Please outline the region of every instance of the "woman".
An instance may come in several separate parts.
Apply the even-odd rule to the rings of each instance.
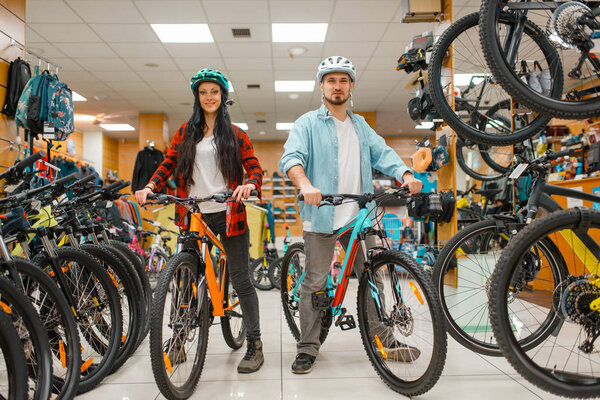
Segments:
[[[203,218],[214,233],[219,235],[228,257],[230,278],[240,300],[244,323],[247,329],[247,353],[238,365],[238,372],[249,373],[257,371],[264,361],[260,337],[258,297],[249,277],[249,235],[247,227],[245,209],[240,199],[249,197],[251,191],[260,189],[262,182],[262,170],[246,133],[232,124],[227,109],[229,84],[227,78],[217,70],[203,69],[191,78],[191,88],[195,98],[193,113],[189,121],[181,126],[174,137],[166,158],[144,188],[134,193],[138,203],[143,204],[148,194],[161,190],[169,177],[173,174],[177,183],[179,197],[204,197],[230,189],[234,191],[232,197],[238,202],[220,203],[207,202],[200,205]],[[175,222],[181,227],[187,230],[189,217],[185,207],[177,205]],[[243,168],[247,172],[249,179],[243,184]]]

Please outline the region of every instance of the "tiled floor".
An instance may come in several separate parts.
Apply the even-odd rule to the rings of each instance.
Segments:
[[[200,383],[191,399],[256,399],[260,400],[283,399],[289,400],[342,399],[398,399],[403,397],[389,389],[375,373],[367,358],[361,342],[358,329],[343,332],[334,327],[322,348],[312,373],[305,375],[293,375],[290,370],[295,354],[295,343],[289,331],[281,309],[279,291],[259,291],[262,336],[264,344],[265,363],[259,372],[247,375],[237,373],[236,367],[244,352],[244,348],[234,352],[229,349],[223,340],[219,326],[213,326],[210,331],[208,353]],[[467,400],[472,399],[552,399],[557,397],[544,392],[525,381],[512,369],[506,360],[499,358],[486,358],[465,349],[449,337],[448,355],[443,375],[433,389],[419,398],[430,400],[445,399]],[[148,339],[120,370],[108,378],[94,390],[76,398],[84,400],[111,400],[116,399],[131,400],[164,399],[154,382],[149,357]],[[356,282],[352,281],[345,301],[349,309],[355,304]]]

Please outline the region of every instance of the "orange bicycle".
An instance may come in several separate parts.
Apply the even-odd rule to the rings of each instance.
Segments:
[[[206,356],[209,328],[215,317],[220,317],[220,323],[225,341],[232,349],[238,349],[243,345],[246,334],[239,300],[229,278],[227,256],[222,244],[203,219],[199,207],[200,203],[210,201],[223,203],[229,201],[232,192],[224,192],[204,198],[179,198],[167,195],[149,195],[152,204],[178,203],[186,205],[191,211],[189,231],[180,235],[178,239],[178,253],[169,260],[159,279],[155,290],[150,323],[150,352],[152,368],[155,380],[162,394],[168,399],[186,399],[192,395],[200,377]],[[215,255],[210,253],[214,247]]]

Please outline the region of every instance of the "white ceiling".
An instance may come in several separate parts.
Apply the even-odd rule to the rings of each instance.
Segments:
[[[27,0],[26,19],[26,46],[62,67],[58,77],[89,101],[75,103],[75,113],[95,115],[103,113],[110,122],[132,124],[137,128],[138,112],[163,112],[168,115],[171,132],[190,117],[193,99],[189,87],[189,77],[201,68],[210,67],[220,69],[233,83],[235,91],[231,96],[236,102],[230,109],[233,121],[247,123],[252,140],[285,140],[287,132],[275,131],[275,122],[292,122],[302,114],[321,105],[318,86],[313,93],[300,93],[298,99],[291,100],[288,93],[275,93],[273,80],[314,80],[317,65],[326,56],[339,54],[350,58],[357,67],[357,83],[353,94],[355,111],[377,111],[377,130],[381,135],[392,136],[421,134],[407,115],[406,106],[413,93],[404,88],[412,76],[395,70],[396,62],[413,36],[434,29],[431,23],[401,24],[400,0],[159,0]],[[207,23],[215,40],[212,44],[163,44],[150,27],[150,23]],[[328,22],[329,26],[325,43],[271,43],[271,24],[286,22]],[[454,18],[477,10],[479,5],[477,0],[454,0]],[[250,28],[251,38],[233,38],[231,28]],[[308,51],[304,54],[290,59],[288,48],[303,45]],[[136,139],[137,132],[111,133],[114,138]],[[83,132],[99,129],[90,123],[75,123]],[[247,84],[261,84],[261,89],[247,89]],[[147,67],[150,62],[159,67]],[[256,123],[262,118],[267,123]]]

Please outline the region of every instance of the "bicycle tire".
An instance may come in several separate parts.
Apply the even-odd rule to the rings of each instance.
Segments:
[[[484,56],[494,76],[506,91],[533,110],[551,117],[570,119],[584,119],[600,115],[600,97],[579,101],[573,101],[561,100],[563,92],[564,78],[563,66],[553,44],[548,39],[545,33],[541,29],[537,29],[540,35],[547,43],[548,50],[553,49],[558,61],[554,63],[561,70],[552,75],[555,82],[549,97],[536,92],[517,78],[507,63],[497,39],[496,20],[496,9],[499,1],[491,0],[482,1],[481,7],[480,22],[482,28],[480,32],[480,41],[484,49]],[[570,86],[576,86],[586,81],[570,82]]]
[[[281,268],[283,257],[279,257],[270,263],[268,273],[269,279],[273,287],[280,290],[281,288]]]
[[[405,272],[400,272],[394,268],[394,273],[406,275],[412,278],[409,282],[410,286],[400,293],[403,304],[414,304],[412,310],[430,314],[430,323],[431,337],[423,338],[425,331],[414,334],[415,320],[419,323],[418,328],[428,324],[423,322],[425,317],[422,313],[413,318],[411,309],[402,307],[395,303],[393,307],[398,312],[398,316],[403,313],[399,319],[392,317],[398,326],[404,322],[407,326],[412,323],[411,333],[404,333],[399,340],[392,336],[394,341],[402,340],[407,346],[418,345],[420,356],[413,358],[406,360],[403,364],[411,362],[413,368],[407,377],[397,376],[384,361],[390,355],[383,350],[384,346],[377,335],[371,340],[372,328],[375,332],[376,327],[371,327],[379,317],[375,315],[369,323],[368,310],[372,308],[372,312],[377,312],[368,273],[363,273],[359,286],[357,299],[358,319],[361,338],[368,357],[375,370],[382,380],[393,390],[406,396],[415,396],[425,393],[433,387],[441,375],[445,364],[447,349],[447,338],[442,311],[430,277],[411,257],[398,251],[387,250],[375,255],[372,260],[371,270],[374,277],[381,269],[383,274],[391,274],[390,265],[402,267]],[[418,375],[420,364],[428,356],[429,361],[422,374],[415,379],[412,374]],[[397,291],[400,286],[400,280],[397,285],[392,284],[390,290]],[[415,298],[419,303],[410,302],[411,292],[415,294]],[[431,351],[426,351],[422,344],[427,344],[431,346]],[[380,321],[385,330],[390,329],[387,325]],[[394,360],[391,365],[399,365],[398,360]],[[380,287],[377,293],[380,294],[380,290],[386,288]],[[405,326],[400,329],[409,329]],[[418,359],[419,363],[413,363]]]
[[[51,394],[52,384],[52,357],[48,341],[48,337],[40,318],[33,306],[19,289],[10,281],[3,277],[0,280],[0,300],[11,308],[11,319],[16,330],[20,338],[21,345],[19,346],[22,350],[25,346],[30,346],[25,354],[26,358],[27,371],[26,375],[34,383],[33,387],[29,384],[29,397],[33,396],[33,400],[45,400],[49,398]],[[23,344],[26,342],[30,344]]]
[[[154,294],[154,305],[152,309],[150,336],[150,352],[152,369],[155,380],[160,391],[167,399],[172,400],[186,399],[192,395],[198,383],[205,361],[208,342],[209,329],[211,322],[211,307],[205,283],[196,288],[194,297],[189,291],[189,282],[181,289],[180,280],[191,279],[197,283],[199,270],[198,259],[196,255],[188,252],[182,252],[172,257],[162,274]],[[165,341],[163,339],[163,330],[177,325],[171,319],[173,315],[170,310],[164,310],[168,295],[170,301],[176,295],[185,297],[186,293],[189,297],[190,303],[188,307],[180,307],[183,303],[175,304],[175,311],[192,309],[191,305],[198,308],[197,299],[201,300],[200,310],[194,310],[196,317],[195,323],[200,326],[195,339],[199,341],[189,374],[184,377],[184,382],[180,384],[174,384],[170,379],[180,366],[174,368],[169,354],[172,348],[172,337]],[[185,364],[190,354],[183,352],[185,361],[173,364]],[[178,282],[171,286],[171,282],[174,277]],[[182,278],[180,274],[184,273],[179,271],[189,271]],[[164,322],[165,316],[169,321],[169,325]],[[178,350],[177,356],[181,355],[181,349]],[[180,327],[179,335],[184,330]],[[192,301],[192,295],[196,300]],[[168,373],[173,374],[169,378]],[[181,325],[185,325],[182,321]]]
[[[564,322],[548,338],[571,350],[571,354],[558,354],[558,362],[553,356],[554,350],[543,352],[543,365],[534,360],[537,349],[532,349],[528,352],[523,349],[515,337],[511,324],[516,322],[508,320],[507,305],[507,295],[514,300],[517,295],[511,294],[514,272],[521,259],[534,244],[550,238],[553,233],[580,229],[582,220],[582,211],[578,209],[568,209],[554,212],[529,224],[509,243],[499,260],[492,278],[490,297],[490,308],[492,327],[497,338],[498,344],[509,362],[518,373],[534,385],[542,389],[560,396],[584,398],[597,397],[600,392],[600,381],[594,373],[581,376],[576,372],[562,370],[567,367],[568,360],[578,363],[581,357],[587,366],[597,362],[597,358],[590,358],[591,354],[578,355],[579,349],[574,348],[578,340],[582,341],[586,334],[578,324],[572,323],[561,313],[555,312],[556,318]],[[585,216],[584,229],[600,229],[600,212],[588,210],[589,214]],[[563,267],[565,275],[569,277],[571,272],[567,271],[563,255],[559,252],[554,262]],[[574,344],[567,344],[560,339],[563,328],[569,329],[568,339],[576,338]],[[554,292],[562,292],[556,287],[552,295],[552,310],[558,300]],[[552,348],[551,343],[545,348]],[[540,347],[545,345],[541,342]]]
[[[0,308],[0,351],[6,371],[0,369],[0,375],[6,376],[8,387],[8,392],[0,393],[0,398],[5,398],[8,400],[26,400],[28,391],[27,378],[27,370],[25,356],[20,339],[10,319],[9,314],[6,313],[3,308]]]
[[[150,250],[150,256],[146,265],[146,273],[148,277],[150,283],[150,287],[154,290],[158,281],[160,274],[164,268],[169,259],[169,255],[162,249],[158,248],[152,254],[152,250]]]
[[[298,306],[299,300],[290,299],[290,292],[292,288],[293,281],[297,282],[301,275],[296,272],[289,272],[290,265],[294,264],[295,268],[300,268],[298,257],[304,254],[304,242],[298,242],[289,246],[282,262],[281,276],[286,278],[287,284],[284,285],[284,281],[282,277],[281,292],[282,305],[287,324],[295,340],[299,342],[301,334],[299,325],[295,319],[297,315],[299,319],[299,311]],[[319,338],[321,345],[326,340],[332,320],[330,307],[324,314],[321,321],[321,330]]]
[[[457,136],[456,141],[456,149],[455,153],[457,162],[461,169],[468,175],[478,180],[483,181],[491,181],[500,179],[503,175],[503,173],[496,172],[496,173],[489,175],[480,173],[474,170],[469,166],[464,158],[463,147],[467,146],[466,142],[459,136]]]
[[[54,281],[38,267],[27,260],[15,257],[12,261],[20,276],[20,281],[17,285],[27,297],[37,311],[48,336],[53,363],[52,392],[56,395],[53,399],[70,399],[75,396],[79,382],[79,370],[81,362],[80,342],[76,323],[70,307],[64,295]]]
[[[66,264],[63,268],[67,282],[68,287],[60,289],[68,292],[75,297],[77,307],[76,312],[78,316],[76,320],[82,346],[89,345],[82,353],[82,363],[86,368],[81,371],[78,393],[84,393],[96,387],[111,370],[112,364],[117,356],[122,336],[122,319],[119,296],[116,288],[108,274],[88,253],[78,249],[67,247],[54,248],[56,255],[61,262]],[[45,271],[51,272],[53,268],[49,256],[45,253],[40,253],[31,260]],[[88,279],[84,287],[78,287],[79,278]],[[79,266],[79,276],[72,274],[78,272],[70,267],[74,265]],[[94,292],[94,296],[90,296],[85,290]],[[88,302],[95,297],[93,305]],[[102,350],[102,354],[94,353],[98,350]],[[102,361],[96,362],[98,357],[102,357]],[[108,314],[109,321],[103,318]],[[100,347],[98,340],[104,344]]]
[[[430,93],[436,110],[440,113],[445,122],[459,134],[479,144],[500,145],[508,145],[521,142],[525,139],[533,136],[543,130],[550,118],[539,114],[533,121],[522,128],[505,135],[487,133],[468,124],[461,120],[448,101],[441,82],[445,56],[455,40],[464,32],[479,25],[479,13],[477,12],[463,17],[456,21],[441,35],[434,48],[428,69]],[[508,93],[505,98],[510,101]]]
[[[227,316],[221,317],[221,328],[224,340],[229,347],[235,350],[241,348],[246,338],[246,329],[242,314],[243,314],[237,293],[233,287],[229,274],[229,267],[225,276],[223,300],[223,304],[227,307],[231,304],[238,304],[233,311],[241,316]],[[236,324],[240,324],[238,328],[236,328]]]
[[[140,341],[144,339],[148,334],[150,327],[150,319],[152,303],[152,289],[147,275],[145,272],[144,263],[125,243],[114,240],[110,240],[110,244],[128,258],[130,262],[133,266],[141,281],[144,293],[145,303],[145,322]]]
[[[265,261],[265,257],[260,257],[250,264],[249,268],[249,272],[250,280],[254,287],[260,290],[269,290],[273,288],[273,286],[268,276],[268,265],[269,259],[266,260],[267,264],[267,269],[264,265]]]
[[[122,332],[119,350],[117,356],[113,362],[109,374],[114,373],[126,362],[137,347],[141,333],[143,320],[142,309],[143,303],[139,300],[143,298],[141,284],[136,276],[134,278],[135,271],[129,271],[119,259],[108,246],[99,246],[91,244],[81,244],[80,249],[86,252],[96,259],[101,266],[105,269],[119,293],[119,297],[121,305],[122,323]]]

